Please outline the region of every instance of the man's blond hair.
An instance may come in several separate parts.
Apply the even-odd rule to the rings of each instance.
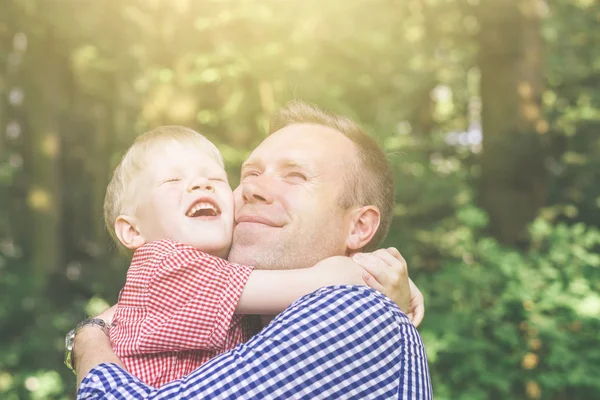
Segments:
[[[287,126],[297,124],[316,124],[333,129],[341,133],[351,140],[357,148],[358,162],[351,166],[345,173],[345,189],[341,195],[339,201],[340,206],[345,209],[370,205],[377,206],[381,215],[379,227],[372,239],[365,247],[364,251],[373,251],[379,246],[388,233],[392,218],[393,209],[395,202],[395,194],[393,170],[386,154],[379,144],[356,123],[349,119],[320,109],[307,103],[297,100],[290,103],[275,114],[271,122],[270,133],[273,133]]]
[[[221,154],[212,142],[196,131],[182,126],[160,126],[137,137],[117,166],[107,187],[104,203],[104,217],[106,226],[113,239],[120,245],[120,241],[116,234],[114,226],[115,222],[120,215],[131,215],[135,212],[137,205],[135,198],[136,187],[135,182],[141,172],[151,161],[150,154],[160,149],[161,145],[165,145],[170,142],[184,143],[214,152],[216,158],[224,167],[224,162]]]

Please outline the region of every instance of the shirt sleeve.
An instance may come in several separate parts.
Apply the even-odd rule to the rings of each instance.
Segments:
[[[137,335],[131,343],[130,354],[148,354],[172,351],[195,350],[217,350],[223,348],[235,309],[248,279],[254,268],[230,263],[220,258],[214,257],[188,246],[177,244],[175,250],[166,255],[152,272],[146,289],[145,310],[146,315]],[[123,355],[127,355],[128,351],[124,349]]]
[[[83,380],[78,389],[77,396],[77,400],[99,400],[104,399],[127,398],[144,399],[148,398],[154,390],[117,365],[109,363],[104,363],[92,369]]]

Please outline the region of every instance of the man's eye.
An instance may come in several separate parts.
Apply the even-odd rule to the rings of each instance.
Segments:
[[[164,183],[174,182],[178,182],[181,181],[181,178],[171,178],[166,180],[165,179]]]
[[[307,178],[304,174],[297,172],[292,172],[287,175],[287,177],[294,179],[298,179],[306,181],[307,179]]]

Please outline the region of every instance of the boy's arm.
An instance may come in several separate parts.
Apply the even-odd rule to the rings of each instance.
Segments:
[[[362,268],[348,257],[336,256],[328,258],[309,268],[290,270],[254,270],[248,280],[236,308],[236,313],[243,314],[275,315],[284,310],[296,300],[305,295],[325,286],[347,284],[365,285]]]
[[[346,257],[331,257],[319,263],[313,267],[299,270],[256,270],[252,272],[236,309],[236,313],[247,314],[273,315],[282,311],[294,301],[300,297],[324,286],[340,284],[366,284],[391,298],[409,317],[415,326],[419,325],[423,318],[424,312],[423,297],[421,293],[408,276],[407,264],[396,248],[391,248],[378,250],[372,253],[357,253],[350,259]]]
[[[121,345],[118,353],[122,356],[197,349],[202,350],[216,350],[222,348],[230,327],[235,308],[248,278],[252,271],[252,267],[230,264],[225,260],[207,255],[188,246],[177,245],[177,251],[172,251],[152,273],[145,291],[144,305],[146,314],[141,329],[134,334],[119,324],[119,318],[128,318],[128,311],[126,305],[117,311],[116,323],[113,341]]]
[[[169,257],[167,264],[154,275],[148,290],[148,301],[151,313],[136,341],[131,354],[141,354],[194,349],[220,349],[226,337],[233,313],[273,315],[282,311],[299,298],[324,286],[346,284],[369,285],[394,299],[406,313],[408,306],[408,291],[401,283],[409,278],[398,273],[384,281],[374,269],[376,259],[381,263],[383,249],[367,256],[376,257],[358,264],[348,257],[337,256],[326,259],[311,268],[292,270],[254,270],[250,267],[235,264],[195,251],[186,256]],[[379,279],[366,279],[366,270]],[[373,265],[370,270],[364,265]],[[407,304],[400,304],[404,298]],[[392,263],[387,260],[391,270]]]

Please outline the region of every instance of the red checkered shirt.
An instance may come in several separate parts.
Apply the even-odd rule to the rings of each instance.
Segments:
[[[149,385],[157,387],[188,374],[207,361],[249,339],[256,331],[250,319],[233,313],[253,268],[231,263],[223,259],[209,255],[190,246],[167,240],[148,243],[136,251],[128,271],[125,285],[121,292],[110,335],[114,350],[131,373]]]

